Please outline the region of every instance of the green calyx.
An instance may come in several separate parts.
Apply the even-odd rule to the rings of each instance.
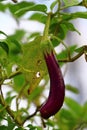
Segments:
[[[54,49],[53,50],[53,46],[50,40],[48,39],[46,40],[42,40],[40,44],[41,50],[43,53],[43,54],[47,55],[45,54],[50,54]]]

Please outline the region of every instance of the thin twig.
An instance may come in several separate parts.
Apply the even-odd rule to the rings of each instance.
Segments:
[[[73,62],[79,58],[84,54],[84,51],[82,51],[75,56],[71,58],[65,59],[58,59],[58,62]]]
[[[69,60],[71,58],[70,54],[70,50],[68,46],[59,38],[55,36],[51,36],[51,38],[55,39],[59,42],[66,48],[68,57],[69,57]]]
[[[42,117],[41,118],[42,124],[45,129],[46,127],[46,125]]]
[[[78,124],[78,125],[73,128],[73,130],[84,130],[82,129],[87,128],[87,122],[85,121],[82,122]]]
[[[16,108],[18,111],[19,107],[18,109],[19,105],[18,101],[19,99],[22,95],[24,91],[24,90],[26,87],[28,83],[27,80],[26,82],[23,86],[18,95],[16,99]]]
[[[39,109],[39,107],[37,107],[35,112],[32,114],[26,117],[22,123],[22,125],[28,120],[33,117],[35,116]]]
[[[18,125],[21,126],[22,125],[21,120],[20,120],[16,118],[15,119],[15,115],[14,112],[10,109],[9,105],[5,102],[3,94],[1,87],[0,85],[0,94],[1,92],[0,97],[0,104],[5,108],[7,112]]]
[[[19,70],[13,73],[9,76],[8,75],[7,79],[10,79],[18,75],[22,74],[23,73]]]

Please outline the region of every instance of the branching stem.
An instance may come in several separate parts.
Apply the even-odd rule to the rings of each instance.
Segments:
[[[84,44],[83,48],[78,54],[71,58],[72,57],[70,57],[66,59],[58,59],[59,62],[73,62],[79,58],[84,54],[85,54],[85,53],[87,50],[87,46],[85,45]]]
[[[21,124],[21,120],[20,120],[16,118],[15,119],[15,114],[14,113],[7,104],[4,99],[3,94],[1,87],[0,88],[0,94],[1,92],[0,97],[0,104],[5,108],[8,113],[16,123],[20,126],[21,126],[22,122]]]
[[[22,123],[22,125],[28,120],[33,117],[35,116],[38,111],[39,107],[37,107],[35,112],[32,114],[26,117]]]
[[[26,86],[27,86],[28,82],[26,80],[26,82],[23,86],[18,95],[16,99],[16,108],[18,112],[19,102],[18,101],[19,99],[22,95]]]

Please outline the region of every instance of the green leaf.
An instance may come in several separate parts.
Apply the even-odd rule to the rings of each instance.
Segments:
[[[15,33],[9,36],[8,37],[7,41],[9,38],[10,42],[11,40],[15,40],[20,43],[21,40],[22,42],[24,35],[25,37],[25,33],[26,34],[24,30],[20,29],[21,30],[17,30],[14,32]]]
[[[55,125],[53,121],[49,120],[47,120],[46,125],[53,127]]]
[[[58,54],[57,55],[57,59],[62,59],[60,60],[64,59],[67,59],[68,57],[68,50],[66,49],[65,49]],[[72,55],[74,53],[77,46],[75,45],[71,45],[73,46],[69,46],[69,50],[70,54]],[[61,64],[62,64],[62,63],[61,62]]]
[[[0,3],[0,11],[4,12],[8,6],[7,4]]]
[[[7,130],[7,127],[5,125],[1,125],[3,126],[0,126],[0,129],[3,130]]]
[[[36,20],[37,21],[45,24],[46,22],[47,16],[45,14],[41,13],[35,13],[31,15],[29,19],[32,20]]]
[[[82,18],[87,19],[87,12],[76,12],[74,13],[61,13],[61,21],[68,20],[70,20],[78,18]]]
[[[15,129],[15,130],[24,130],[23,128],[20,127]],[[25,129],[26,130],[26,129]]]
[[[65,38],[67,34],[68,30],[65,24],[61,23],[60,25],[58,22],[59,21],[53,21],[51,24],[50,29],[50,33],[54,34],[53,33],[55,32],[57,37],[63,40]],[[55,45],[56,47],[56,43],[54,41]]]
[[[11,119],[8,115],[7,121],[8,119],[8,126],[7,130],[13,130],[14,126],[15,128],[15,123],[14,123],[12,119],[11,121]]]
[[[48,8],[44,5],[40,4],[36,5],[35,5],[28,7],[22,8],[16,11],[15,14],[18,15],[21,13],[22,13],[22,14],[27,12],[30,11],[38,11],[46,13],[47,9]]]
[[[57,6],[58,1],[56,0],[51,4],[50,8],[52,11],[55,6],[56,4]]]
[[[75,49],[75,52],[80,53],[84,51],[85,52],[87,52],[87,45],[84,45],[80,47]]]
[[[23,71],[23,72],[25,76],[27,81],[29,81],[30,84],[28,85],[30,85],[32,89],[37,86],[40,81],[46,73],[47,71],[46,65],[44,59],[40,44],[41,40],[41,37],[39,37],[37,38],[31,42],[24,45],[23,46],[23,53],[22,66],[21,64]],[[37,76],[39,72],[40,76],[39,77]]]
[[[83,106],[83,109],[82,114],[83,120],[87,121],[87,102],[85,102]]]
[[[38,99],[44,88],[44,87],[37,86],[29,96],[29,102],[30,102],[34,101],[37,105],[38,103]]]
[[[68,121],[72,120],[73,122],[74,118],[73,113],[67,109],[63,109],[65,108],[61,109],[60,113],[61,119],[61,120],[65,120],[64,119]]]
[[[5,0],[0,0],[0,2],[4,1]]]
[[[83,18],[87,19],[87,12],[75,12],[77,13],[72,13],[72,15],[74,19],[79,18]]]
[[[29,129],[30,130],[42,130],[42,128],[37,126],[34,126],[30,124],[27,126]]]
[[[34,32],[36,33],[31,33],[29,37],[28,38],[29,40],[33,38],[35,38],[41,35],[40,34],[39,32]]]
[[[13,15],[14,17],[15,12],[21,9],[25,8],[29,7],[28,8],[34,5],[34,3],[33,2],[29,2],[23,1],[21,2],[20,2],[16,4],[9,4],[9,9],[10,11]],[[16,15],[18,18],[25,14],[27,12],[23,11],[25,12],[21,12],[17,15]]]
[[[67,29],[71,31],[76,31],[80,36],[80,32],[76,29],[72,23],[64,21],[63,23],[66,25]]]
[[[63,0],[65,4],[65,6],[71,6],[78,5],[80,3],[79,0]]]
[[[72,86],[68,84],[67,86],[66,84],[66,89],[76,94],[80,93],[79,92],[79,90],[75,87]]]
[[[8,35],[2,31],[0,31],[0,34],[2,34],[6,36],[7,38]]]
[[[11,91],[7,93],[6,96],[6,102],[9,104],[11,104],[12,100],[17,96],[11,96],[12,91]]]
[[[24,75],[20,74],[22,75],[18,75],[13,78],[14,84],[14,89],[18,92],[19,92],[25,83],[25,79]]]
[[[17,48],[16,52],[21,52],[22,50],[21,45],[17,40],[13,39],[10,41],[15,44]]]
[[[61,23],[63,24],[60,24],[59,30],[58,37],[63,40],[66,36],[68,31],[68,30],[65,24]]]
[[[35,128],[34,126],[30,124],[26,127],[29,127],[29,130],[36,130],[36,126]]]
[[[76,124],[77,123],[76,116],[73,115],[75,114],[71,113],[73,112],[67,109],[63,109],[65,108],[61,109],[61,110],[58,116],[59,116],[59,120],[58,118],[59,122],[58,120],[59,124],[58,122],[59,128],[63,129],[66,128],[68,130],[73,129],[73,128]]]
[[[8,54],[9,52],[9,48],[6,42],[0,42],[0,47],[2,47],[4,51]]]
[[[67,105],[72,112],[76,117],[80,117],[82,112],[82,107],[78,102],[73,99],[66,97],[65,100],[66,105]]]

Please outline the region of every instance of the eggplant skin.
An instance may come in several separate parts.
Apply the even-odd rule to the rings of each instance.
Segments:
[[[52,50],[50,53],[44,53],[44,57],[46,62],[47,67],[50,79],[50,89],[48,98],[45,103],[41,106],[40,111],[41,117],[45,119],[47,119],[52,116],[54,115],[59,111],[63,104],[65,95],[65,86],[63,78],[61,71],[61,70],[57,61],[53,52]]]

